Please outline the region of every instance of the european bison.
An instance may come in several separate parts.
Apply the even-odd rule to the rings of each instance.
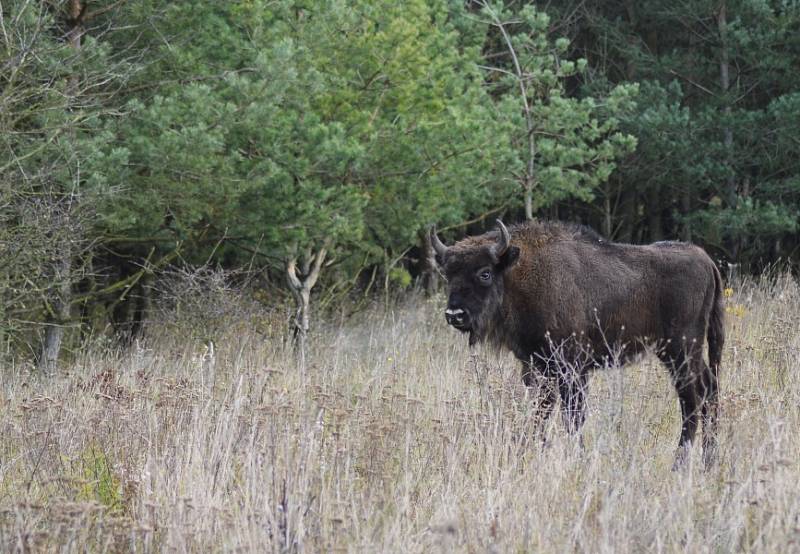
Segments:
[[[498,230],[474,237],[468,237],[447,248],[432,229],[431,236],[437,259],[448,282],[449,297],[445,314],[448,324],[469,335],[469,345],[484,341],[497,348],[509,348],[522,363],[522,377],[528,387],[543,379],[554,386],[543,387],[542,409],[546,418],[552,412],[557,390],[560,397],[564,420],[570,432],[578,432],[585,418],[585,394],[589,370],[624,362],[650,344],[670,372],[678,394],[683,419],[675,465],[680,465],[687,458],[701,414],[703,422],[703,459],[707,466],[715,462],[718,409],[718,374],[724,340],[722,286],[719,271],[706,253],[695,245],[677,242],[663,242],[641,246],[609,242],[586,227],[554,222],[529,222],[508,229],[498,220]],[[704,337],[708,339],[709,365],[702,359]]]

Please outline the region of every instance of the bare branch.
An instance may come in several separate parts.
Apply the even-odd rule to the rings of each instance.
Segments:
[[[314,287],[319,277],[321,268],[327,254],[327,247],[323,245],[314,257],[313,267],[305,280],[304,286],[306,286],[309,290]]]
[[[303,285],[299,278],[297,274],[297,261],[295,257],[292,257],[287,260],[286,267],[287,277],[290,287],[293,292],[298,291],[302,289]]]

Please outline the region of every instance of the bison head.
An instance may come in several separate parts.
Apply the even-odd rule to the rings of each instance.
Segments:
[[[445,246],[436,235],[435,230],[431,230],[431,241],[436,254],[437,263],[441,266],[448,283],[448,299],[445,315],[448,324],[465,333],[470,333],[469,341],[471,345],[485,338],[487,333],[500,314],[504,288],[503,273],[514,264],[519,255],[519,248],[511,245],[509,231],[502,222],[498,220],[498,231],[483,236],[465,240],[451,247]]]

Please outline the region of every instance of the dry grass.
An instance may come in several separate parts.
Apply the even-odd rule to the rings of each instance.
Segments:
[[[697,451],[690,469],[670,472],[678,434],[678,406],[665,372],[651,357],[632,367],[595,374],[592,380],[584,450],[565,434],[560,418],[552,418],[547,449],[531,436],[533,411],[512,358],[470,353],[462,337],[444,327],[439,300],[373,314],[361,324],[323,330],[317,337],[312,366],[301,372],[281,345],[235,325],[217,336],[216,356],[204,355],[203,343],[160,337],[123,355],[88,356],[60,377],[44,380],[19,368],[4,367],[0,392],[0,551],[295,551],[479,552],[800,551],[800,289],[790,278],[738,287],[727,301],[731,311],[721,384],[723,409],[719,467],[703,472]]]

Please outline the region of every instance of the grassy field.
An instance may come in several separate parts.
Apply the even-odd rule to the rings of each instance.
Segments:
[[[726,302],[728,337],[721,376],[722,411],[719,466],[706,473],[697,450],[688,470],[670,471],[679,431],[677,400],[665,371],[651,356],[630,367],[595,374],[590,384],[589,410],[582,448],[566,434],[559,417],[551,418],[545,449],[533,435],[534,409],[513,358],[468,349],[464,338],[444,326],[441,298],[410,303],[393,311],[378,309],[345,326],[329,323],[314,336],[309,366],[302,371],[282,344],[254,331],[245,316],[217,331],[214,355],[193,335],[154,329],[149,338],[123,354],[96,353],[79,358],[57,377],[45,379],[22,367],[4,367],[0,376],[0,550],[59,552],[85,551],[516,552],[726,552],[731,551],[800,552],[800,287],[786,277],[737,286]]]

